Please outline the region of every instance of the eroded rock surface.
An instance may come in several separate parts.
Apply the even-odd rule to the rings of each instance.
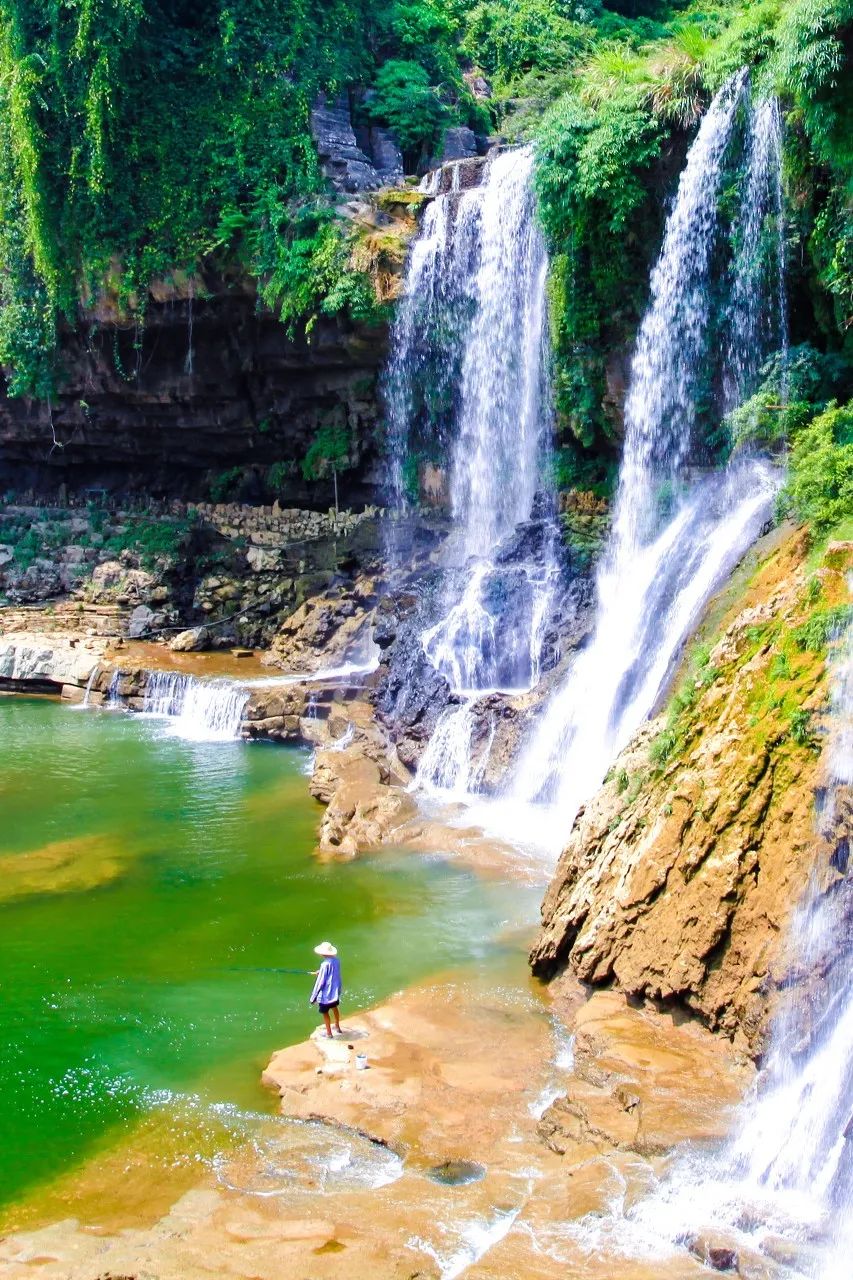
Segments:
[[[817,634],[823,620],[848,598],[845,580],[853,546],[834,547],[814,574],[807,565],[805,535],[793,534],[776,548],[724,622],[702,666],[690,672],[680,699],[669,715],[644,728],[612,769],[609,780],[580,814],[543,903],[541,932],[530,955],[534,971],[547,977],[567,965],[580,979],[595,984],[615,983],[629,994],[681,1004],[756,1050],[760,1049],[774,986],[784,980],[786,963],[780,945],[791,911],[803,892],[816,855],[814,791],[820,780],[820,747],[828,695],[824,640]]]

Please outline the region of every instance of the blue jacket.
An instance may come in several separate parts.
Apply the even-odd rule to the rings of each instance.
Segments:
[[[339,1001],[341,993],[341,972],[339,958],[335,957],[325,957],[322,961],[310,999],[310,1003],[333,1004]]]

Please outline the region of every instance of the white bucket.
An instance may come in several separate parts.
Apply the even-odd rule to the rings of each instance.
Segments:
[[[363,1070],[367,1069],[367,1055],[363,1053],[356,1054],[355,1062],[356,1068],[358,1070]]]

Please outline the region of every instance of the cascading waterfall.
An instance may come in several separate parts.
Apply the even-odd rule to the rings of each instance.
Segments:
[[[686,467],[692,443],[698,374],[704,360],[710,313],[709,271],[717,231],[717,204],[727,148],[747,93],[747,76],[744,70],[725,83],[707,111],[688,156],[651,280],[651,302],[639,330],[625,411],[626,437],[610,541],[597,576],[598,611],[595,632],[546,709],[521,757],[507,805],[501,805],[502,822],[517,817],[521,834],[531,837],[531,802],[541,805],[536,825],[539,841],[551,846],[562,844],[581,804],[601,783],[612,760],[652,710],[682,646],[708,600],[759,533],[770,514],[777,481],[771,467],[758,459],[736,458],[723,472],[690,482]],[[758,312],[764,295],[749,294],[749,282],[739,283],[741,272],[756,280],[752,259],[740,254],[735,264],[734,297]],[[771,148],[752,144],[745,191],[758,186],[751,169],[760,164],[765,172]],[[771,117],[760,109],[751,131]]]
[[[825,777],[817,815],[817,860],[811,883],[791,925],[790,954],[801,980],[786,993],[772,1029],[771,1048],[754,1096],[747,1100],[733,1127],[734,1136],[716,1155],[690,1150],[677,1160],[657,1190],[602,1227],[620,1252],[665,1254],[696,1232],[725,1229],[735,1244],[760,1251],[765,1238],[784,1236],[798,1247],[795,1273],[819,1280],[848,1280],[853,1242],[853,1077],[849,1068],[853,1054],[853,868],[850,859],[853,824],[853,627],[837,643],[829,743],[824,751]]]
[[[173,671],[149,672],[144,692],[143,713],[170,721],[170,730],[177,736],[198,741],[226,741],[238,738],[243,709],[250,695],[245,688],[223,679],[200,680],[190,675]]]
[[[445,549],[446,583],[435,622],[423,633],[424,652],[463,701],[444,714],[418,772],[419,785],[465,793],[477,771],[471,764],[472,702],[487,692],[529,688],[538,678],[542,635],[550,608],[556,572],[552,531],[543,534],[535,557],[510,555],[507,544],[517,529],[532,520],[549,430],[545,337],[546,252],[535,218],[531,148],[504,152],[489,162],[480,187],[438,195],[426,212],[422,233],[412,251],[404,297],[395,329],[388,398],[395,462],[395,484],[402,486],[403,458],[430,407],[418,401],[418,391],[428,360],[443,433],[453,437],[449,485],[453,527]]]
[[[728,321],[728,356],[724,373],[724,408],[728,412],[745,399],[753,390],[762,361],[770,351],[780,350],[784,367],[787,363],[788,340],[786,294],[784,272],[784,225],[782,179],[782,120],[778,99],[770,97],[758,103],[751,118],[748,142],[747,169],[735,232],[736,243]],[[774,222],[775,254],[767,254],[765,242],[769,218]],[[771,297],[775,294],[776,305],[764,308],[755,306],[756,297]]]
[[[99,672],[99,666],[95,663],[91,671],[86,684],[83,699],[80,705],[81,709],[88,709],[90,701],[90,696],[95,679]]]

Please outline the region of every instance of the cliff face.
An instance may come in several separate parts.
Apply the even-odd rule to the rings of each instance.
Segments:
[[[65,331],[62,344],[63,383],[52,404],[0,396],[0,482],[16,488],[55,489],[62,481],[73,487],[92,485],[200,496],[200,474],[238,466],[292,464],[279,493],[290,504],[327,497],[314,485],[309,496],[298,466],[318,427],[341,426],[349,430],[358,497],[371,496],[369,478],[363,483],[373,450],[373,433],[378,414],[376,382],[388,339],[385,328],[357,327],[342,317],[319,318],[309,334],[291,338],[273,313],[259,308],[249,282],[230,283],[210,276],[191,285],[184,277],[153,288],[143,327],[103,307],[95,317]]]
[[[542,928],[530,955],[534,971],[547,977],[567,967],[586,983],[616,985],[630,995],[686,1005],[709,1024],[760,1050],[774,988],[798,977],[784,947],[787,922],[817,863],[831,886],[837,841],[817,841],[813,798],[820,784],[828,702],[827,647],[848,597],[845,576],[853,562],[853,544],[832,544],[818,566],[810,565],[804,533],[788,534],[760,567],[737,605],[729,609],[709,648],[698,655],[667,716],[646,727],[614,766],[607,782],[582,813],[560,860],[543,905]]]

